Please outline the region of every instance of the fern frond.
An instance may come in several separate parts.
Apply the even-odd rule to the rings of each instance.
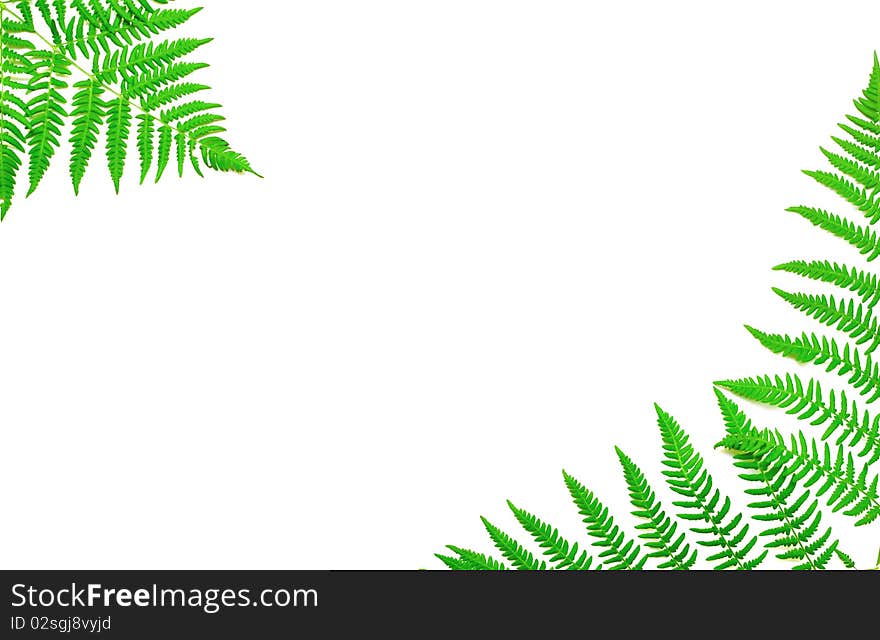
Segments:
[[[535,558],[532,553],[513,538],[495,526],[485,518],[481,517],[483,524],[492,540],[498,549],[506,559],[510,561],[515,568],[522,570],[542,570],[546,569],[546,563]]]
[[[555,569],[579,570],[588,570],[592,567],[593,559],[586,551],[579,551],[578,543],[570,543],[560,535],[557,529],[530,513],[515,506],[512,502],[508,501],[509,507],[520,524],[534,539],[539,545],[551,563],[555,563]]]
[[[615,523],[609,511],[594,494],[567,472],[563,471],[564,481],[590,535],[596,539],[593,545],[605,549],[599,555],[611,570],[638,570],[643,568],[647,557],[641,556],[641,550],[633,541],[628,539]]]
[[[67,116],[65,108],[66,99],[62,92],[69,86],[65,78],[70,75],[69,62],[59,54],[40,50],[28,52],[32,63],[28,88],[28,94],[36,94],[28,100],[29,128],[28,141],[30,149],[30,185],[27,195],[33,194],[48,169],[51,160],[60,145],[61,129]]]
[[[106,114],[107,106],[103,99],[104,89],[101,84],[93,80],[79,81],[75,86],[79,89],[73,100],[73,109],[70,115],[74,118],[71,139],[72,152],[70,162],[70,174],[72,179],[74,191],[78,195],[81,182],[94,150],[97,144],[98,136],[103,125]]]
[[[203,176],[203,169],[259,175],[247,159],[221,137],[226,131],[218,103],[197,98],[210,88],[189,78],[209,65],[189,58],[210,42],[211,38],[168,38],[165,34],[185,24],[202,9],[167,9],[165,0],[20,0],[0,4],[0,142],[0,219],[7,214],[14,193],[22,146],[28,150],[30,183],[28,195],[35,192],[61,146],[61,129],[70,123],[71,160],[69,170],[74,192],[78,193],[100,135],[105,134],[108,172],[117,194],[127,165],[129,140],[135,130],[142,183],[156,163],[156,181],[164,175],[173,146],[177,148],[178,174],[183,175],[187,159],[197,174]],[[18,87],[12,78],[23,74],[28,80]]]
[[[461,558],[456,558],[439,553],[434,556],[442,561],[448,568],[454,571],[464,571],[475,570],[470,564]]]
[[[868,86],[864,89],[861,97],[854,100],[854,105],[863,116],[868,119],[869,125],[859,125],[864,126],[868,130],[880,133],[880,128],[877,124],[880,120],[880,61],[875,51],[873,67],[869,79]]]
[[[714,484],[711,476],[706,469],[701,455],[691,446],[688,435],[672,417],[656,405],[664,452],[664,465],[668,468],[663,471],[670,489],[686,499],[673,502],[680,510],[680,517],[693,522],[704,522],[707,526],[692,526],[691,531],[707,538],[698,542],[702,545],[716,548],[716,552],[706,559],[710,562],[716,562],[715,569],[752,569],[758,566],[767,555],[766,551],[752,553],[758,538],[749,535],[749,525],[744,522],[741,513],[730,514],[732,504],[728,496],[723,497],[718,489],[713,489]]]
[[[825,260],[808,261],[799,260],[777,265],[773,270],[791,273],[810,279],[833,284],[843,289],[858,293],[869,308],[874,307],[880,299],[880,286],[877,274],[866,272],[861,270]]]
[[[101,51],[106,52],[118,48],[131,45],[182,25],[202,9],[159,9],[134,6],[128,6],[126,13],[118,12],[114,15],[95,15],[81,0],[71,0],[71,6],[78,16],[65,25],[63,14],[53,23],[44,14],[43,16],[53,34],[53,41],[75,61],[80,56],[87,57]],[[65,2],[56,2],[59,9],[66,13]],[[56,36],[55,31],[61,32]]]
[[[761,344],[774,353],[791,358],[801,363],[811,363],[818,366],[824,366],[825,372],[835,372],[840,376],[846,378],[848,384],[858,391],[863,396],[868,396],[865,404],[870,404],[880,398],[880,368],[871,355],[862,356],[859,350],[846,343],[842,350],[833,338],[804,333],[799,338],[793,338],[787,335],[769,334],[747,325],[746,328]]]
[[[743,398],[781,409],[812,426],[823,427],[818,438],[808,438],[802,430],[784,437],[778,430],[757,429],[733,401],[715,390],[728,432],[718,444],[732,452],[740,477],[748,482],[749,508],[764,530],[756,537],[741,513],[733,513],[732,501],[717,490],[702,458],[673,417],[656,407],[664,451],[664,474],[669,488],[681,498],[672,503],[680,513],[667,516],[643,472],[620,449],[616,449],[628,486],[633,515],[643,520],[636,529],[648,552],[642,559],[634,542],[627,539],[595,495],[564,471],[565,481],[596,545],[606,550],[599,556],[616,569],[641,567],[647,557],[660,559],[660,568],[689,568],[696,558],[676,526],[676,516],[702,538],[697,543],[713,551],[707,560],[717,568],[753,568],[761,564],[771,548],[779,559],[792,560],[798,569],[823,569],[835,559],[853,569],[853,559],[843,550],[825,522],[822,509],[852,517],[858,527],[880,520],[880,476],[871,469],[880,459],[880,420],[838,390],[823,391],[818,380],[802,381],[796,374],[726,380],[715,384]],[[850,337],[854,343],[803,331],[800,337],[769,333],[747,326],[750,333],[771,352],[821,367],[840,376],[870,404],[880,399],[880,363],[871,355],[880,343],[880,326],[872,312],[880,300],[880,277],[868,271],[826,260],[794,260],[775,269],[829,284],[858,296],[858,300],[773,290],[795,308]],[[850,138],[832,137],[838,150],[820,149],[832,170],[805,172],[861,211],[872,225],[880,220],[880,60],[876,53],[868,86],[854,103],[857,113],[838,126]],[[850,243],[870,262],[880,256],[878,234],[869,226],[860,226],[843,217],[818,208],[799,206],[788,209],[824,230]],[[564,567],[580,557],[575,546],[563,540],[555,528],[510,504],[512,511],[554,564]],[[524,568],[536,562],[511,540],[496,533],[502,547]],[[461,568],[470,561],[467,557],[441,557],[448,567]],[[199,109],[170,111],[180,122],[198,116]],[[165,133],[165,155],[171,155],[173,133]],[[178,162],[182,164],[186,146],[178,141]],[[757,548],[759,538],[764,540],[765,551]],[[206,119],[206,126],[220,126]]]
[[[880,326],[870,310],[866,310],[862,304],[856,303],[853,299],[836,301],[834,296],[816,295],[801,293],[789,293],[774,286],[774,292],[796,309],[826,325],[837,329],[853,338],[857,345],[868,344],[865,353],[870,355],[880,344]]]
[[[856,565],[850,556],[842,551],[838,548],[839,549],[835,549],[835,553],[838,558],[844,566],[848,569],[855,569]]]
[[[786,374],[785,380],[778,375],[716,382],[716,386],[726,389],[743,398],[787,410],[787,414],[796,416],[800,420],[808,421],[813,426],[827,425],[820,439],[827,440],[836,434],[835,444],[844,444],[855,449],[860,447],[858,454],[861,458],[869,455],[870,465],[880,459],[880,416],[872,417],[868,411],[860,410],[855,401],[850,402],[843,391],[830,390],[826,400],[819,382],[811,378],[805,386],[797,374]]]
[[[687,570],[692,568],[697,559],[697,550],[691,551],[690,545],[685,543],[685,533],[678,533],[678,524],[666,514],[641,470],[621,449],[616,447],[616,451],[624,472],[630,495],[631,503],[634,508],[632,515],[646,521],[636,527],[641,532],[638,537],[645,541],[645,546],[653,550],[647,557],[663,560],[657,567],[661,569]]]
[[[869,189],[856,186],[853,182],[842,177],[835,173],[826,171],[813,171],[807,170],[803,172],[822,185],[836,193],[858,209],[873,225],[880,217],[880,204],[875,200],[873,188]]]
[[[757,430],[753,426],[752,430],[742,429],[733,434],[729,433],[718,445],[727,449],[757,455],[765,455],[771,450],[787,462],[793,462],[809,471],[810,477],[804,482],[805,487],[818,486],[816,493],[817,497],[827,496],[826,505],[836,512],[858,519],[856,526],[866,525],[880,517],[880,495],[878,491],[878,474],[870,475],[871,463],[865,463],[858,469],[851,452],[847,452],[843,445],[836,445],[833,449],[826,441],[821,447],[815,439],[807,439],[803,432],[791,435],[789,441],[777,431]]]
[[[786,549],[776,556],[781,559],[793,559],[801,562],[794,569],[825,569],[839,546],[839,540],[831,540],[831,529],[818,533],[822,515],[818,502],[804,485],[804,481],[810,473],[810,468],[782,452],[776,446],[757,451],[737,452],[734,457],[734,465],[743,471],[739,477],[758,486],[745,492],[760,499],[747,505],[762,512],[754,519],[773,524],[759,534],[772,539],[765,545],[770,548],[782,547]],[[754,434],[757,430],[736,404],[716,389],[716,395],[728,435],[733,439]]]
[[[840,172],[853,180],[863,189],[865,193],[871,193],[880,186],[880,175],[873,171],[864,167],[861,161],[857,159],[851,159],[842,155],[834,153],[820,146],[820,150],[832,166]]]
[[[456,570],[504,571],[509,568],[502,562],[490,556],[467,549],[459,547],[450,544],[447,548],[457,554],[459,558],[451,558],[455,567],[447,563],[447,566]],[[449,557],[438,554],[438,558],[442,560]]]
[[[11,206],[18,174],[28,141],[29,127],[29,110],[24,98],[28,86],[22,79],[30,70],[31,64],[26,55],[34,47],[31,43],[15,35],[15,25],[7,18],[5,13],[0,12],[0,222],[4,219]]]
[[[131,126],[132,116],[130,103],[121,97],[108,103],[107,108],[108,115],[107,138],[107,162],[116,193],[120,192],[120,181],[124,171],[127,154],[127,147]]]
[[[787,211],[796,213],[815,225],[844,240],[857,249],[862,255],[866,255],[869,262],[877,258],[880,253],[880,241],[876,232],[869,228],[860,226],[838,215],[830,213],[824,210],[805,206],[795,206],[787,208]]]
[[[154,154],[155,142],[155,119],[145,114],[142,114],[137,117],[138,121],[138,148],[140,159],[141,168],[140,183],[143,184],[152,166]]]
[[[860,115],[847,115],[849,124],[841,124],[840,128],[851,136],[855,142],[832,137],[844,154],[834,153],[824,148],[819,148],[835,171],[816,170],[803,172],[854,206],[874,225],[880,218],[880,201],[877,196],[880,191],[880,158],[877,154],[880,125],[878,118],[878,90],[880,86],[880,67],[875,53],[874,63],[867,87],[853,103]],[[791,209],[838,236],[843,237],[859,247],[862,252],[870,254],[869,260],[876,258],[875,249],[868,249],[867,245],[876,242],[876,237],[824,211],[802,207]]]
[[[832,135],[832,140],[847,154],[857,162],[869,167],[880,169],[880,157],[875,153],[876,149],[872,141],[867,144],[869,148],[865,148],[862,144],[864,139],[854,136],[857,142],[852,142]],[[846,125],[840,125],[842,128]]]

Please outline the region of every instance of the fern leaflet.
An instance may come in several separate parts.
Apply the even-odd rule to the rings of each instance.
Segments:
[[[826,401],[819,382],[813,379],[809,380],[806,387],[796,374],[786,374],[784,381],[779,375],[718,382],[717,386],[724,388],[746,399],[785,409],[787,413],[801,420],[807,420],[814,426],[827,425],[820,439],[827,440],[840,429],[836,444],[846,443],[851,448],[861,447],[858,454],[861,458],[868,455],[871,465],[880,458],[880,416],[872,418],[869,412],[860,410],[854,401],[850,404],[845,392],[829,391]]]
[[[654,550],[648,557],[664,560],[657,567],[661,569],[689,570],[693,567],[697,559],[697,550],[691,551],[690,545],[685,542],[685,533],[678,533],[678,523],[666,514],[641,470],[620,448],[615,448],[624,472],[624,476],[628,486],[634,517],[647,520],[635,528],[642,531],[639,535],[647,547]]]
[[[850,344],[845,344],[842,351],[834,339],[804,333],[798,338],[792,338],[787,335],[771,334],[746,326],[747,330],[763,345],[771,351],[802,363],[810,363],[820,366],[824,365],[827,372],[835,371],[839,376],[847,378],[847,383],[858,391],[863,396],[869,396],[865,403],[870,404],[880,398],[880,365],[876,364],[871,355],[862,356],[857,348],[852,348]]]
[[[657,405],[658,422],[663,442],[665,474],[669,488],[686,499],[673,502],[680,510],[679,516],[691,522],[705,522],[706,526],[691,526],[693,532],[709,538],[698,543],[718,550],[706,559],[716,563],[715,568],[720,569],[734,568],[751,569],[759,565],[768,552],[751,553],[757,542],[757,537],[748,537],[749,525],[743,522],[743,514],[735,513],[730,518],[731,502],[729,497],[722,497],[718,489],[713,489],[714,484],[711,476],[704,467],[702,456],[690,446],[689,437],[674,419]]]

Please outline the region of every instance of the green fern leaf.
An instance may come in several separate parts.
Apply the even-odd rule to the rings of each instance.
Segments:
[[[542,570],[546,569],[546,563],[535,558],[532,553],[507,534],[495,526],[485,518],[481,519],[489,535],[503,556],[511,562],[515,568],[522,570]]]
[[[599,555],[611,570],[638,570],[643,568],[646,558],[640,555],[640,548],[633,541],[628,539],[615,523],[607,508],[600,502],[596,496],[567,472],[563,471],[564,481],[590,535],[596,539],[593,545],[605,549]]]
[[[25,101],[27,86],[20,78],[30,71],[31,64],[25,54],[34,47],[29,42],[15,35],[16,26],[4,14],[0,14],[0,222],[4,219],[12,203],[18,174],[23,162],[22,157],[26,152],[30,124],[28,106]]]
[[[456,558],[438,553],[434,555],[445,564],[449,568],[454,571],[466,571],[473,570],[471,564],[460,558]]]
[[[450,545],[446,547],[458,555],[456,567],[450,567],[461,570],[503,571],[509,569],[504,563],[488,555],[478,553],[474,551]],[[442,560],[443,556],[438,555]]]
[[[125,99],[119,98],[108,103],[107,108],[108,117],[107,140],[107,160],[110,173],[117,195],[120,190],[120,181],[124,172],[127,154],[127,146],[132,122],[131,104]]]
[[[867,219],[874,225],[880,218],[880,206],[874,199],[872,190],[858,187],[850,181],[832,172],[824,171],[807,171],[803,172],[822,185],[838,194],[864,214]]]
[[[830,541],[831,528],[818,535],[822,514],[818,507],[818,500],[812,498],[809,490],[801,485],[810,472],[810,468],[782,452],[776,447],[769,447],[763,450],[740,452],[735,455],[735,466],[744,471],[739,477],[758,486],[745,492],[760,499],[750,503],[749,507],[762,512],[754,519],[773,524],[760,534],[772,539],[765,545],[770,548],[782,547],[786,550],[777,554],[777,558],[799,560],[796,569],[825,569],[839,546],[838,540]],[[716,389],[718,402],[728,434],[734,439],[757,431],[748,418],[736,404]]]
[[[843,300],[837,302],[833,296],[817,295],[798,293],[790,293],[774,287],[773,291],[796,309],[828,326],[836,328],[853,338],[857,345],[868,344],[866,354],[872,353],[880,343],[880,328],[876,319],[871,312],[851,299],[847,301]]]
[[[184,175],[187,156],[196,173],[203,176],[203,169],[259,175],[247,159],[220,136],[226,132],[218,103],[197,98],[210,88],[189,78],[209,65],[190,58],[213,40],[209,38],[170,38],[166,35],[186,23],[202,9],[168,9],[166,0],[20,0],[2,3],[0,22],[0,134],[0,220],[6,215],[13,199],[23,148],[28,155],[29,195],[37,189],[61,145],[61,130],[70,125],[70,177],[77,195],[100,136],[106,136],[107,167],[115,190],[119,192],[128,154],[129,139],[135,129],[142,184],[156,163],[156,182],[165,174],[172,147],[177,146],[179,175]],[[16,76],[24,76],[26,81],[16,86]]]
[[[746,325],[747,330],[766,348],[777,354],[792,358],[801,363],[811,363],[818,366],[824,366],[827,372],[834,372],[847,379],[847,383],[855,389],[863,396],[868,396],[865,404],[870,404],[880,398],[880,365],[876,364],[871,355],[862,356],[858,349],[846,343],[841,351],[837,342],[824,336],[820,338],[814,334],[803,333],[801,337],[793,338],[787,335],[769,334]]]
[[[604,561],[615,569],[640,568],[647,557],[659,559],[661,568],[689,568],[696,559],[676,526],[676,518],[687,523],[713,553],[707,558],[717,569],[758,567],[770,550],[799,569],[826,569],[835,558],[850,569],[856,565],[824,523],[823,508],[855,519],[856,527],[880,521],[880,475],[871,470],[880,458],[880,420],[848,398],[846,391],[823,392],[819,381],[790,374],[723,381],[715,384],[744,398],[780,409],[822,430],[817,438],[808,438],[802,430],[784,437],[779,430],[757,430],[734,402],[715,390],[728,432],[718,445],[731,451],[740,476],[748,483],[749,508],[762,530],[759,537],[751,534],[742,514],[732,512],[732,501],[717,490],[700,454],[691,446],[688,436],[670,415],[657,408],[663,446],[666,483],[681,499],[672,503],[680,513],[667,516],[642,471],[618,448],[634,514],[643,521],[636,528],[649,553],[643,558],[632,540],[628,540],[593,493],[564,472],[565,481]],[[767,349],[801,363],[819,366],[840,376],[870,404],[880,399],[880,366],[871,355],[880,343],[880,329],[872,311],[880,300],[880,286],[877,274],[826,260],[796,260],[775,268],[856,294],[859,301],[773,289],[780,296],[808,316],[845,333],[854,343],[805,332],[798,337],[746,328]],[[838,126],[850,138],[832,137],[840,152],[821,149],[832,170],[805,172],[861,211],[872,225],[880,220],[880,60],[876,54],[868,86],[854,103],[857,113]],[[880,255],[879,235],[868,226],[859,226],[843,217],[815,207],[799,206],[788,209],[825,231],[850,243],[870,262]],[[581,557],[574,546],[561,538],[557,529],[510,504],[515,516],[557,567],[565,567]],[[498,545],[523,569],[538,562],[507,536],[490,530]],[[451,568],[479,568],[480,563],[460,554],[440,557]],[[200,108],[166,109],[175,122],[200,118]],[[221,125],[199,119],[199,133]],[[764,541],[764,551],[757,548],[759,538]]]
[[[821,209],[802,206],[795,206],[787,209],[787,211],[796,213],[818,227],[823,229],[844,240],[857,249],[862,255],[866,255],[869,262],[877,258],[880,253],[880,242],[876,232],[868,228],[859,226],[850,221]]]
[[[804,483],[805,487],[817,486],[816,496],[826,496],[826,505],[836,512],[858,519],[856,526],[868,525],[880,516],[880,496],[878,492],[879,477],[870,475],[870,462],[857,469],[852,453],[846,452],[845,447],[837,444],[834,449],[826,442],[820,447],[815,439],[807,439],[803,432],[792,435],[788,441],[777,431],[763,431],[753,430],[742,429],[734,433],[730,433],[717,445],[728,449],[760,456],[766,455],[771,450],[782,459],[809,470],[809,476]]]
[[[141,168],[140,183],[143,184],[152,166],[155,144],[155,119],[149,115],[145,114],[138,115],[138,148],[140,159]]]
[[[515,506],[512,502],[508,501],[508,505],[521,525],[534,539],[540,546],[551,563],[555,563],[555,569],[579,570],[587,570],[591,568],[594,559],[585,551],[579,551],[577,543],[570,543],[560,536],[557,529],[541,520],[532,514]]]
[[[854,136],[856,142],[849,141],[832,135],[832,140],[848,155],[855,161],[856,166],[863,165],[880,170],[880,158],[875,152],[873,141],[869,142],[867,148],[858,143],[864,140]],[[840,125],[842,128],[846,125]]]
[[[673,502],[680,510],[680,517],[695,523],[704,522],[706,526],[692,526],[690,530],[708,539],[701,540],[699,544],[717,549],[707,560],[716,563],[715,569],[754,569],[766,558],[767,551],[751,553],[757,542],[756,536],[749,537],[749,527],[740,513],[730,514],[732,504],[728,496],[723,497],[718,489],[713,489],[714,483],[704,464],[702,457],[690,444],[688,436],[674,418],[657,406],[658,422],[660,428],[664,452],[665,477],[670,488],[686,499]]]
[[[665,513],[641,470],[620,448],[616,448],[617,455],[623,468],[630,495],[631,503],[634,508],[632,516],[646,520],[636,528],[643,532],[638,535],[652,551],[647,557],[664,560],[657,567],[661,569],[687,570],[692,568],[697,559],[697,550],[690,550],[690,545],[685,542],[685,533],[678,533],[678,524]]]
[[[861,186],[864,192],[869,194],[880,186],[880,175],[873,171],[865,168],[859,160],[846,157],[829,151],[824,148],[820,147],[820,151],[825,155],[831,165],[840,172],[851,178]]]
[[[875,306],[880,299],[880,286],[877,275],[828,261],[799,261],[788,262],[777,266],[773,270],[789,272],[810,279],[833,284],[843,289],[858,293],[869,308]]]
[[[861,114],[869,120],[875,127],[880,120],[880,59],[875,51],[874,58],[874,62],[868,85],[863,91],[862,97],[855,100],[854,104]]]
[[[30,184],[28,195],[33,194],[48,169],[51,160],[60,145],[61,129],[67,116],[65,108],[66,100],[62,92],[69,86],[64,78],[70,75],[68,61],[61,55],[44,51],[30,51],[29,56],[32,61],[28,90],[29,94],[36,94],[28,101],[29,125],[28,142],[30,146]]]
[[[155,181],[158,183],[162,176],[169,162],[173,141],[173,129],[168,125],[163,123],[159,132],[159,141],[157,153],[157,168]]]
[[[98,140],[98,136],[106,115],[106,105],[103,99],[104,89],[102,85],[95,81],[90,80],[78,82],[75,86],[79,89],[73,100],[73,109],[71,114],[74,119],[71,140],[72,153],[70,163],[70,170],[74,191],[78,196],[80,185]]]
[[[796,374],[786,374],[785,380],[777,375],[716,382],[716,385],[746,399],[784,409],[788,414],[809,422],[814,426],[826,425],[821,440],[827,440],[837,433],[836,442],[854,448],[860,447],[858,455],[862,457],[868,456],[871,464],[880,459],[880,416],[874,418],[866,411],[861,411],[854,401],[850,404],[845,392],[832,390],[828,394],[826,401],[819,382],[811,379],[805,386]]]

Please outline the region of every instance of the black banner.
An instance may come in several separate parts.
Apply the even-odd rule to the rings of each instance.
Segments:
[[[512,633],[511,638],[526,634],[618,627],[628,635],[638,629],[659,632],[681,622],[694,623],[698,617],[729,629],[740,613],[744,623],[758,612],[767,616],[760,627],[766,634],[777,622],[788,629],[807,614],[816,624],[810,602],[820,601],[822,611],[874,611],[878,572],[826,572],[811,575],[782,572],[723,573],[617,572],[523,573],[242,571],[116,571],[47,572],[1,571],[4,613],[2,637],[14,639],[84,637],[136,640],[142,638],[226,638],[359,637],[358,632],[384,637],[432,637],[441,632],[465,639],[480,634]]]

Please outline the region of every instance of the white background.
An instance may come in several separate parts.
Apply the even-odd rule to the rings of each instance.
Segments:
[[[432,554],[449,542],[489,550],[478,517],[482,513],[515,531],[503,501],[509,497],[583,538],[559,474],[563,467],[598,491],[626,527],[632,523],[612,446],[618,443],[647,470],[669,504],[657,472],[659,449],[652,402],[659,402],[689,429],[724,491],[742,495],[725,454],[710,451],[722,431],[710,382],[720,378],[790,370],[793,366],[764,351],[741,325],[793,332],[803,323],[769,288],[801,284],[769,268],[791,258],[837,257],[858,263],[855,252],[783,209],[799,203],[838,205],[798,170],[824,166],[818,151],[867,80],[880,17],[877,2],[526,2],[509,0],[249,2],[212,0],[186,32],[217,37],[201,54],[214,65],[204,74],[230,119],[231,137],[267,179],[218,175],[137,188],[133,162],[118,199],[99,158],[74,200],[62,152],[36,195],[17,202],[0,231],[0,485],[3,489],[0,564],[10,568],[438,568]],[[836,531],[860,565],[874,564],[879,530],[854,531],[847,520]]]

